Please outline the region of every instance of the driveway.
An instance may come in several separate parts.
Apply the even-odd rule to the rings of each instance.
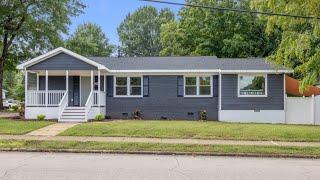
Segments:
[[[26,180],[61,179],[73,179],[77,180],[88,179],[135,179],[139,180],[148,179],[193,179],[197,180],[202,179],[246,179],[244,180],[257,179],[261,180],[268,179],[294,180],[296,179],[319,179],[320,175],[320,160],[304,159],[283,159],[261,158],[218,157],[203,157],[181,156],[136,155],[93,154],[40,153],[0,152],[0,179],[22,179]]]

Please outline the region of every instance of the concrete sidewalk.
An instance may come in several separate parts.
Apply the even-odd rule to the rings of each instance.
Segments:
[[[39,129],[31,132],[26,135],[35,136],[55,136],[68,129],[72,127],[73,127],[79,123],[56,123],[51,125],[50,125]]]
[[[186,144],[209,145],[246,145],[267,146],[287,146],[310,147],[320,147],[320,142],[294,142],[272,141],[253,141],[219,140],[214,140],[192,139],[174,139],[152,138],[145,138],[123,137],[90,137],[68,136],[46,136],[24,135],[0,135],[0,139],[5,140],[3,139],[22,140],[45,140],[50,141],[48,140],[57,141],[72,141],[85,142],[89,141],[104,142],[121,142],[144,143],[153,143],[176,144]]]

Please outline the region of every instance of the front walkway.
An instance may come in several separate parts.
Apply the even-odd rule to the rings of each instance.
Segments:
[[[56,123],[51,125],[50,125],[37,130],[31,132],[25,135],[28,136],[55,136],[68,129],[78,124],[79,123]]]
[[[0,139],[24,140],[37,140],[68,141],[89,142],[87,141],[104,142],[120,142],[143,143],[153,143],[176,144],[186,144],[209,145],[245,145],[268,146],[287,146],[310,147],[320,147],[320,142],[294,142],[272,141],[246,141],[224,140],[213,140],[191,139],[172,139],[150,138],[144,138],[122,137],[90,137],[68,136],[53,136],[51,132],[50,135],[45,135],[47,133],[42,133],[43,135],[39,135],[40,133],[35,133],[35,131],[26,135],[0,135]],[[68,124],[71,126],[76,124]],[[29,135],[31,134],[35,134],[37,135]],[[57,131],[54,133],[57,134]]]

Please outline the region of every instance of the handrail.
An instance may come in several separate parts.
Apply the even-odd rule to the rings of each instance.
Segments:
[[[61,118],[61,114],[62,116],[63,111],[68,104],[68,90],[66,90],[64,95],[61,100],[58,106],[59,106],[59,113],[58,111],[59,115],[59,121]]]
[[[87,99],[85,106],[85,117],[87,121],[88,119],[88,114],[93,104],[93,91],[91,91]]]

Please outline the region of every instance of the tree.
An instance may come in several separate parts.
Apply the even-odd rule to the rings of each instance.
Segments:
[[[244,14],[232,12],[215,11],[201,8],[185,7],[180,10],[179,14],[180,18],[176,22],[164,25],[161,30],[161,42],[163,49],[160,55],[214,55],[220,57],[262,57],[268,55],[274,48],[276,38],[273,36],[267,36],[264,30],[265,26],[265,22],[259,19],[256,15],[250,14]],[[195,4],[208,6],[246,9],[250,9],[250,5],[249,0],[239,1],[239,3],[233,0],[224,0],[220,1],[212,0],[186,0],[190,4]]]
[[[276,16],[261,16],[268,21],[267,22],[266,32],[271,33],[278,29],[282,30],[282,34],[280,39],[280,43],[276,50],[269,58],[271,60],[277,63],[294,69],[294,74],[296,78],[302,79],[302,83],[300,85],[300,91],[304,91],[311,85],[316,83],[320,76],[320,19],[306,19]],[[265,1],[257,0],[253,0],[252,5],[253,8],[263,11],[268,11],[278,13],[296,14],[312,16],[320,16],[320,4],[319,0],[311,0],[305,1],[293,0],[289,1],[285,0],[263,0]]]
[[[65,42],[65,46],[69,49],[75,52],[85,56],[110,56],[113,51],[114,47],[108,43],[109,40],[103,32],[101,27],[96,24],[90,23],[85,23],[85,24],[78,26],[74,34]]]
[[[139,9],[132,14],[128,14],[125,19],[120,25],[117,30],[118,30],[119,38],[121,42],[122,46],[121,48],[125,56],[158,56],[162,48],[160,42],[160,29],[161,25],[174,20],[174,14],[168,9],[163,9],[159,11],[154,7],[146,6]]]
[[[61,0],[57,1],[39,0],[2,0],[0,3],[0,102],[2,102],[3,74],[4,68],[9,69],[13,68],[21,59],[27,57],[27,58],[48,50],[62,43],[61,38],[61,34],[67,32],[71,16],[75,16],[79,14],[84,7],[80,0]],[[4,109],[2,103],[0,103],[0,109]]]

